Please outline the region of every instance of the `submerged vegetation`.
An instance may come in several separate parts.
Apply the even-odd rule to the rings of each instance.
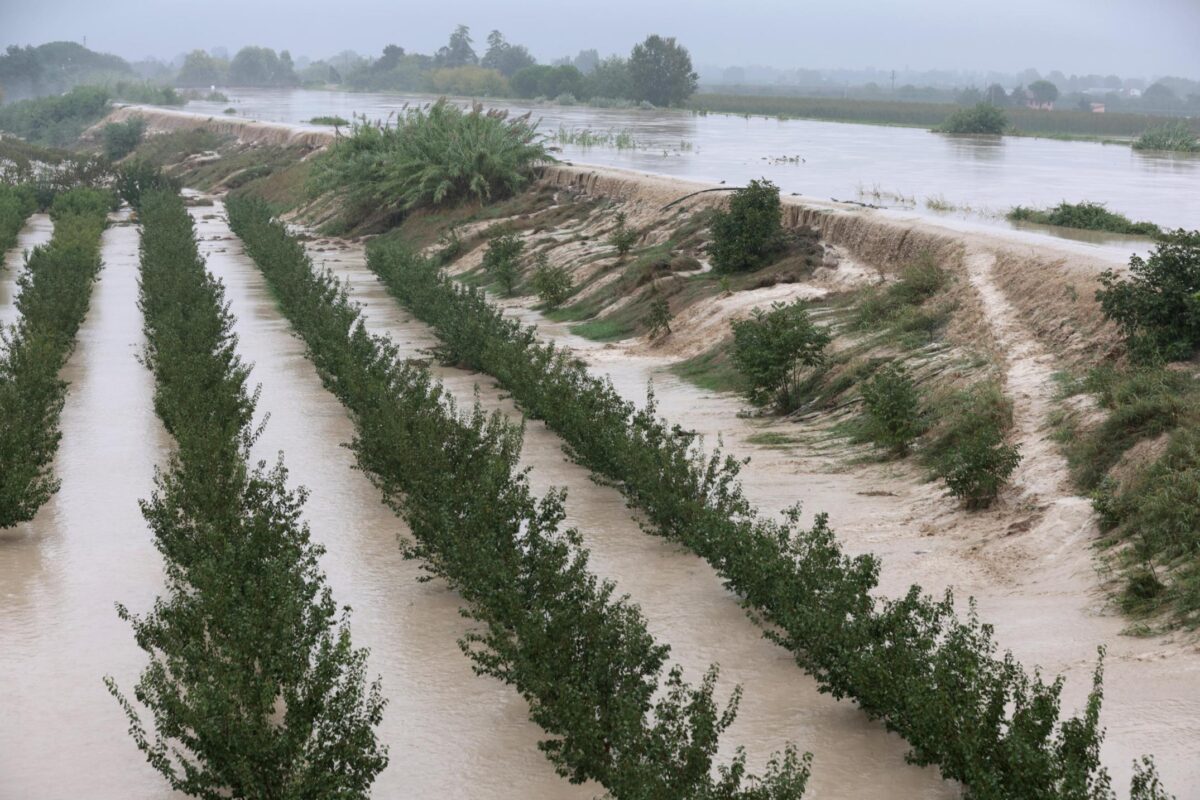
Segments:
[[[1008,118],[1004,111],[988,103],[980,103],[971,108],[964,108],[956,110],[939,125],[935,130],[943,133],[960,134],[987,134],[996,135],[1003,134],[1008,126]]]
[[[1102,203],[1084,202],[1073,204],[1063,201],[1059,205],[1049,209],[1039,209],[1016,206],[1008,212],[1007,219],[1014,221],[1024,221],[1048,225],[1088,230],[1103,231],[1121,234],[1145,236],[1156,238],[1162,235],[1162,229],[1152,222],[1134,222],[1124,215],[1110,211]]]
[[[240,360],[222,285],[208,274],[196,244],[192,221],[179,195],[158,189],[141,198],[141,308],[145,316],[146,362],[156,377],[155,410],[178,447],[141,509],[166,566],[165,594],[144,617],[117,606],[151,660],[135,688],[135,697],[152,715],[154,732],[149,735],[139,712],[110,677],[104,681],[129,718],[131,735],[149,762],[177,792],[204,798],[326,797],[368,798],[372,782],[389,761],[375,734],[385,704],[379,682],[366,683],[366,651],[352,647],[347,610],[337,607],[318,564],[324,548],[313,543],[301,515],[306,492],[289,489],[282,460],[273,469],[248,464],[257,396],[247,386],[250,369]]]
[[[54,459],[61,435],[59,425],[68,386],[58,375],[74,347],[76,334],[86,313],[94,280],[100,268],[99,245],[107,214],[112,206],[112,194],[93,189],[81,187],[55,196],[50,212],[55,224],[50,244],[33,249],[18,282],[19,292],[15,304],[20,316],[14,326],[4,332],[0,349],[0,454],[0,530],[34,518],[38,510],[60,487],[54,472]]]
[[[792,800],[801,796],[808,778],[809,758],[789,748],[771,760],[761,778],[746,774],[744,751],[713,770],[720,736],[734,720],[739,693],[722,709],[715,699],[715,666],[697,686],[684,683],[679,667],[666,668],[668,648],[652,638],[639,609],[589,572],[589,555],[576,531],[562,529],[564,495],[560,489],[535,498],[519,465],[523,428],[478,407],[460,412],[425,367],[400,359],[391,340],[368,333],[357,309],[331,274],[316,272],[303,249],[261,202],[237,197],[229,203],[231,223],[271,285],[282,310],[306,344],[324,383],[350,410],[357,430],[353,447],[360,466],[380,488],[387,503],[408,522],[413,540],[404,550],[461,595],[467,615],[480,624],[462,643],[478,672],[514,686],[529,703],[531,717],[549,736],[540,746],[562,776],[576,783],[594,779],[616,798],[710,798],[724,800]]]
[[[1195,153],[1200,151],[1200,135],[1186,121],[1176,121],[1151,128],[1140,135],[1132,145],[1135,150],[1150,151],[1166,151]]]

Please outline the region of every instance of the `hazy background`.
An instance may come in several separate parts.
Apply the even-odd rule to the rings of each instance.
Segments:
[[[1200,77],[1200,0],[852,0],[610,0],[594,3],[554,0],[419,2],[387,0],[294,0],[280,3],[249,0],[0,0],[0,45],[26,45],[67,38],[133,60],[151,57],[167,60],[194,48],[226,47],[231,54],[250,43],[291,51],[294,56],[325,57],[346,49],[376,56],[385,44],[396,43],[411,52],[435,52],[458,22],[470,26],[478,47],[492,28],[502,29],[510,42],[525,44],[543,63],[593,46],[603,54],[625,52],[648,33],[674,35],[690,49],[696,65],[765,65],[784,68],[871,67],[902,70],[949,69],[1015,71],[1028,67],[1127,75]]]

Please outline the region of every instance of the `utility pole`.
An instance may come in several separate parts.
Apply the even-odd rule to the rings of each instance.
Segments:
[[[896,73],[894,69],[891,72],[891,91],[893,95],[895,91],[895,83]]]

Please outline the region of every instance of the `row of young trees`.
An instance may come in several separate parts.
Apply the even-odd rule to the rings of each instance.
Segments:
[[[50,208],[55,230],[49,244],[34,249],[28,256],[25,270],[18,279],[19,293],[15,303],[20,316],[12,327],[4,331],[0,351],[0,529],[33,519],[39,508],[60,488],[52,466],[61,436],[59,425],[68,385],[58,375],[73,349],[76,335],[87,310],[92,286],[100,267],[100,239],[112,201],[111,193],[89,188],[78,188],[56,196]]]
[[[165,564],[165,593],[143,617],[117,606],[150,660],[129,699],[110,677],[104,681],[129,718],[131,735],[149,762],[178,791],[201,798],[368,798],[374,777],[387,765],[387,751],[374,736],[385,704],[378,681],[366,682],[366,651],[352,647],[347,610],[337,607],[318,564],[324,548],[312,542],[302,515],[305,491],[289,489],[282,459],[273,467],[249,462],[257,395],[246,386],[251,369],[240,360],[222,285],[207,273],[187,210],[175,191],[151,188],[136,197],[142,227],[140,301],[147,341],[145,360],[155,377],[155,410],[179,447],[156,478],[155,492],[140,505]],[[149,733],[138,705],[148,710],[154,729]]]
[[[738,693],[722,709],[715,698],[715,666],[697,686],[685,683],[678,667],[666,669],[668,648],[653,639],[639,610],[588,571],[588,554],[575,530],[562,530],[564,494],[558,490],[536,499],[518,462],[524,429],[478,407],[460,412],[425,367],[402,360],[391,340],[369,334],[345,290],[329,273],[316,273],[304,250],[260,201],[234,197],[228,204],[231,224],[270,283],[282,310],[306,344],[321,377],[352,414],[357,434],[352,445],[361,467],[380,488],[387,502],[407,521],[413,539],[405,551],[459,592],[477,628],[460,643],[478,671],[512,684],[529,701],[531,718],[549,735],[540,745],[559,773],[574,782],[597,781],[615,798],[750,798],[768,800],[800,797],[808,778],[808,760],[790,748],[773,758],[762,778],[747,776],[741,750],[730,763],[711,769],[721,734],[735,718]]]
[[[16,245],[20,231],[23,227],[26,220],[37,208],[36,196],[31,186],[0,184],[0,258]]]
[[[945,777],[963,782],[971,798],[1107,799],[1114,796],[1100,758],[1101,670],[1082,715],[1063,718],[1060,706],[1062,679],[1047,682],[997,650],[991,629],[973,614],[958,617],[952,594],[933,599],[914,586],[900,599],[877,598],[879,563],[875,556],[847,556],[822,514],[807,530],[799,524],[799,508],[790,510],[781,523],[761,518],[744,495],[737,478],[741,463],[717,451],[708,453],[692,433],[659,417],[652,397],[643,408],[622,399],[610,383],[596,378],[568,351],[540,341],[535,329],[504,318],[479,290],[456,285],[433,259],[423,258],[395,239],[376,239],[368,249],[369,265],[405,306],[436,328],[445,361],[477,369],[496,377],[531,418],[542,419],[564,439],[568,455],[623,491],[629,503],[644,514],[647,530],[683,544],[707,560],[768,629],[767,636],[792,652],[799,665],[816,677],[823,692],[848,699],[909,741],[913,763],[937,766]],[[1139,798],[1162,797],[1149,761],[1140,766],[1130,794]]]

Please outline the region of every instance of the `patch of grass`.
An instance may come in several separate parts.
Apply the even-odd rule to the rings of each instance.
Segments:
[[[579,336],[597,341],[614,341],[630,337],[635,333],[633,326],[626,322],[610,319],[593,319],[570,326],[570,332]]]
[[[1159,226],[1150,222],[1134,222],[1124,215],[1110,211],[1102,203],[1086,202],[1072,204],[1064,201],[1057,206],[1047,209],[1039,209],[1017,206],[1011,209],[1006,216],[1010,221],[1024,221],[1047,225],[1085,230],[1101,231],[1158,238],[1164,233]]]
[[[778,432],[765,431],[748,436],[745,441],[750,444],[771,448],[775,448],[780,449],[789,447],[800,441],[794,437]]]
[[[1086,380],[1086,386],[1109,412],[1104,421],[1092,431],[1077,437],[1068,445],[1067,454],[1075,482],[1083,491],[1095,490],[1111,469],[1129,449],[1141,441],[1172,432],[1184,424],[1200,425],[1200,382],[1186,373],[1162,368],[1151,367],[1124,371],[1111,368],[1101,368],[1093,371]]]
[[[672,373],[702,389],[713,392],[741,392],[744,388],[744,380],[733,364],[730,355],[730,342],[727,340],[700,354],[673,365],[670,369]]]

